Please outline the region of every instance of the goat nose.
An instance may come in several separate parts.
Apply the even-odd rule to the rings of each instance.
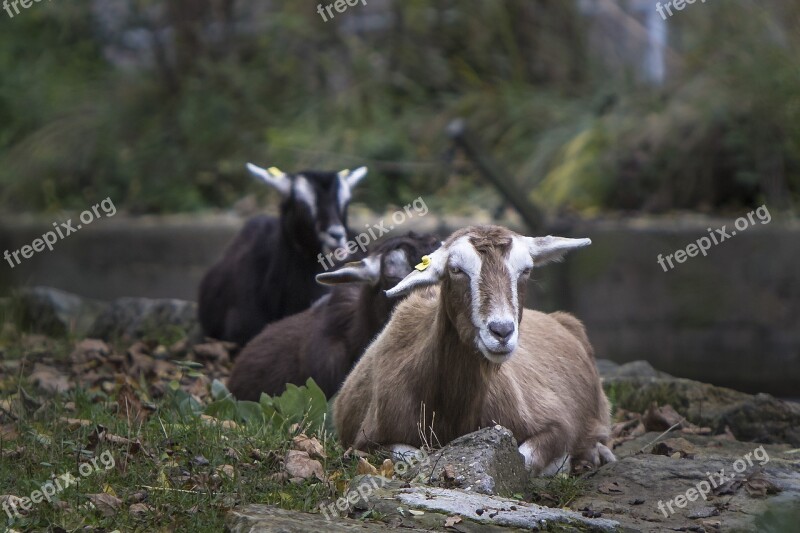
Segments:
[[[345,235],[345,233],[343,229],[339,228],[330,228],[327,233],[332,238],[338,241],[344,239]]]
[[[514,332],[515,326],[512,321],[492,321],[487,325],[490,331],[496,339],[504,343],[508,341],[508,340]]]

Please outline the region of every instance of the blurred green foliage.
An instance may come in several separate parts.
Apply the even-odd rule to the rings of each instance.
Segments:
[[[531,199],[552,211],[592,212],[609,209],[660,211],[671,209],[725,210],[767,201],[779,208],[797,201],[800,189],[800,8],[793,0],[776,0],[766,5],[742,0],[693,6],[670,19],[669,77],[662,87],[640,82],[631,63],[615,69],[593,41],[603,33],[576,2],[556,0],[393,0],[354,8],[324,24],[311,3],[245,0],[125,0],[104,2],[74,1],[35,5],[11,20],[0,11],[0,206],[15,211],[78,208],[107,196],[132,213],[157,213],[229,206],[249,192],[265,193],[242,170],[248,160],[289,170],[371,166],[370,186],[360,189],[358,199],[378,208],[422,195],[436,200],[432,207],[453,210],[471,202],[500,202],[494,195],[485,199],[486,183],[452,151],[444,130],[450,120],[463,115],[491,152],[531,191]],[[113,12],[113,31],[102,23],[103,5],[123,7]]]

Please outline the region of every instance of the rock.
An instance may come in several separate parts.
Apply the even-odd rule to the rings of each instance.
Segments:
[[[617,523],[610,520],[588,519],[575,512],[561,509],[553,509],[529,503],[457,489],[448,489],[416,485],[411,487],[398,480],[389,480],[376,476],[359,476],[352,481],[342,501],[349,500],[353,511],[368,511],[373,515],[382,516],[382,520],[406,527],[420,527],[428,529],[441,528],[452,515],[462,517],[457,529],[464,531],[492,531],[493,527],[499,530],[504,527],[544,530],[551,526],[570,526],[593,531],[614,531]]]
[[[449,514],[455,514],[472,521],[509,527],[522,528],[528,530],[546,530],[562,528],[570,526],[583,530],[598,531],[616,531],[619,524],[612,520],[597,518],[587,518],[576,512],[560,509],[550,508],[514,500],[462,491],[437,488],[410,488],[399,491],[395,496],[395,500],[411,508],[422,509]]]
[[[776,506],[796,509],[800,507],[800,464],[788,446],[759,444],[733,441],[723,438],[691,435],[671,440],[671,445],[691,443],[693,453],[684,457],[680,454],[660,455],[659,433],[651,432],[616,448],[617,462],[604,466],[586,478],[586,490],[570,506],[575,509],[592,509],[634,531],[655,531],[686,530],[703,525],[702,520],[719,521],[721,531],[763,531],[754,525]],[[698,489],[707,489],[705,498],[700,495]],[[719,472],[725,477],[725,481],[719,482]],[[709,481],[710,477],[716,481],[717,488]],[[633,506],[630,501],[639,501],[639,505]],[[606,490],[613,484],[616,490]],[[748,453],[753,465],[747,462]]]
[[[654,369],[650,363],[646,361],[639,360],[620,365],[606,359],[599,359],[596,362],[601,377],[606,378],[671,378],[672,376],[666,373]]]
[[[510,495],[524,491],[527,484],[528,474],[524,467],[524,457],[519,453],[517,443],[510,431],[500,426],[495,426],[471,433],[458,438],[434,453],[424,463],[414,467],[410,472],[412,476],[423,475],[430,485],[448,488],[457,488],[483,494],[493,494]]]
[[[233,533],[305,533],[313,531],[337,533],[358,532],[377,532],[386,530],[386,526],[381,524],[371,524],[356,520],[331,516],[327,518],[322,514],[314,514],[291,511],[268,505],[252,504],[230,510],[226,518],[226,531]]]
[[[174,299],[155,300],[143,298],[121,298],[110,304],[96,320],[90,329],[89,336],[106,340],[123,339],[130,340],[146,338],[160,341],[169,339],[167,344],[171,344],[183,336],[196,336],[199,328],[196,303]]]
[[[23,330],[58,337],[64,336],[69,333],[82,337],[88,331],[91,325],[102,310],[105,305],[100,302],[82,298],[71,293],[48,287],[22,288],[11,298],[6,302],[7,312]]]
[[[604,365],[603,385],[609,398],[615,407],[644,414],[654,403],[659,406],[670,405],[690,422],[699,426],[711,428],[714,434],[722,434],[728,426],[736,439],[764,443],[787,443],[800,447],[800,404],[780,400],[766,394],[752,395],[687,379],[676,378],[655,370],[646,362],[638,361],[615,367]]]

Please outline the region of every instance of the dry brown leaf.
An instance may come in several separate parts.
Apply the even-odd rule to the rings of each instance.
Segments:
[[[17,512],[24,516],[27,516],[29,511],[27,511],[21,507],[22,498],[18,496],[14,495],[0,495],[0,506],[7,506],[12,508],[16,508]]]
[[[380,475],[386,478],[391,479],[394,474],[394,466],[392,460],[387,458],[383,462],[380,469]]]
[[[315,475],[319,480],[324,481],[325,477],[322,465],[319,461],[311,458],[306,452],[297,450],[288,450],[284,462],[284,468],[288,475],[292,478],[308,479]]]
[[[673,427],[684,427],[689,426],[684,417],[677,413],[671,405],[666,405],[659,407],[654,402],[643,415],[642,421],[647,431],[665,431]]]
[[[235,470],[232,465],[224,464],[226,465],[221,465],[216,468],[216,471],[220,474],[232,480],[235,476]]]
[[[359,457],[357,469],[357,475],[378,475],[378,471],[377,468],[370,464],[368,460],[364,458]]]
[[[749,495],[756,498],[764,498],[770,494],[776,494],[782,490],[774,484],[761,473],[755,473],[748,478],[744,486]]]
[[[300,434],[292,439],[292,447],[296,450],[305,451],[311,457],[317,459],[325,459],[326,457],[323,446],[316,438],[310,438],[304,434]]]
[[[69,430],[73,431],[79,428],[84,427],[93,426],[94,422],[90,420],[63,417],[59,417],[59,421],[67,425]]]
[[[16,459],[20,457],[25,453],[26,449],[24,446],[19,446],[13,450],[4,450],[0,451],[0,458],[7,459]]]
[[[101,340],[93,339],[85,339],[78,342],[70,356],[70,359],[73,364],[80,364],[92,360],[101,362],[112,353],[107,344]]]
[[[228,420],[220,420],[216,418],[212,417],[208,415],[201,415],[201,420],[204,424],[212,426],[219,426],[225,429],[237,429],[238,425],[234,421]]]
[[[462,518],[460,516],[456,515],[457,516],[452,516],[447,518],[445,522],[444,527],[452,527],[456,525],[457,524],[462,522]]]
[[[117,397],[117,403],[119,407],[118,412],[118,416],[127,420],[129,426],[138,429],[149,415],[148,411],[144,409],[141,401],[131,385],[126,381],[119,389]]]
[[[31,382],[35,385],[49,393],[62,393],[68,391],[72,386],[67,377],[55,368],[40,363],[36,363],[30,377]]]
[[[133,503],[129,508],[129,512],[134,519],[141,520],[148,518],[148,516],[153,514],[156,510],[151,506],[144,503]]]
[[[17,439],[19,435],[14,425],[10,424],[6,425],[0,425],[0,440],[5,442],[12,441]]]
[[[696,451],[695,446],[685,439],[681,437],[667,439],[654,445],[651,453],[657,455],[664,455],[676,458],[693,458]]]
[[[617,494],[625,492],[620,484],[616,482],[605,482],[598,487],[598,491],[604,494]]]
[[[199,361],[213,361],[226,363],[230,361],[229,351],[232,349],[230,343],[218,342],[207,343],[195,345],[192,349]]]
[[[350,460],[354,457],[364,458],[368,457],[368,453],[364,452],[360,450],[356,450],[350,447],[344,452],[342,457],[346,460]]]
[[[97,494],[86,494],[89,500],[105,517],[109,518],[115,516],[122,504],[122,500],[108,493],[99,493]]]

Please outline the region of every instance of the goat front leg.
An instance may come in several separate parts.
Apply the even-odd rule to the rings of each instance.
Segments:
[[[617,460],[611,449],[601,442],[598,441],[592,446],[580,453],[575,455],[572,468],[574,472],[588,470],[599,467],[605,464],[616,462]]]
[[[551,460],[542,452],[541,441],[536,438],[530,438],[523,443],[519,448],[519,452],[524,457],[525,467],[532,475],[551,477],[563,472],[569,472],[571,459],[569,454],[557,455],[555,459]]]

